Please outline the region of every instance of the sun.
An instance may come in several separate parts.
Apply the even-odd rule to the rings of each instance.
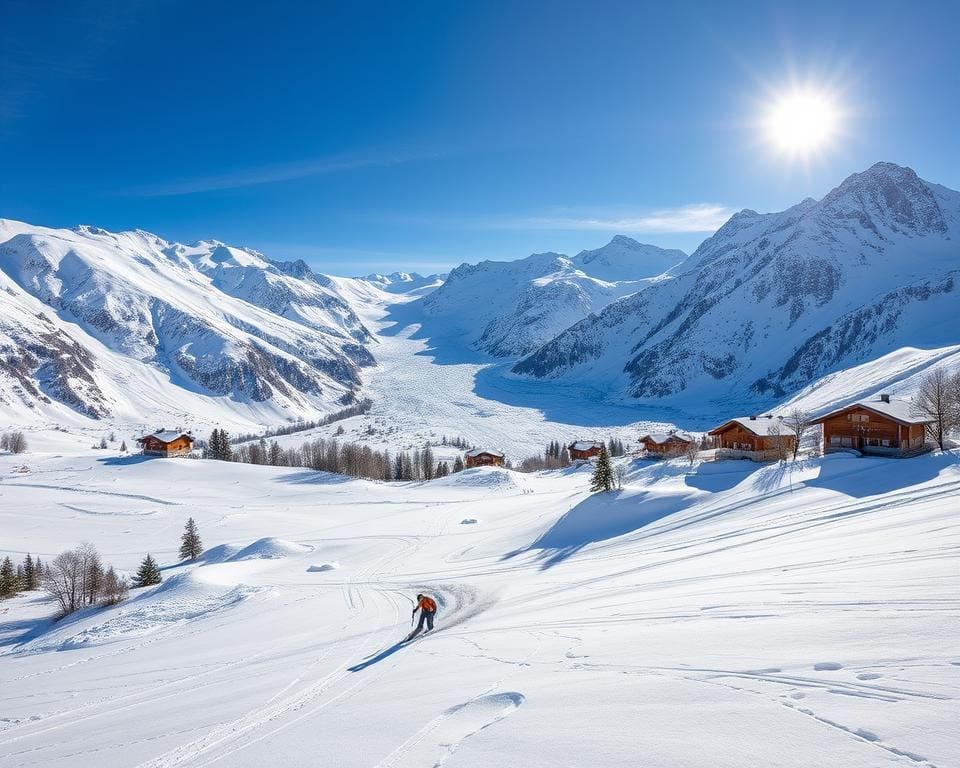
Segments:
[[[836,136],[839,129],[840,113],[834,101],[827,94],[809,90],[803,90],[789,93],[775,100],[769,109],[765,123],[765,127],[768,138],[779,151],[791,155],[809,155],[826,148]]]

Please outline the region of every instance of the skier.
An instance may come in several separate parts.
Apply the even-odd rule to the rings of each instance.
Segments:
[[[417,636],[423,630],[425,622],[427,626],[426,632],[433,630],[434,624],[434,618],[437,611],[437,603],[431,598],[423,594],[417,594],[417,603],[412,612],[412,618],[419,608],[421,615],[416,629],[405,639],[410,640]]]

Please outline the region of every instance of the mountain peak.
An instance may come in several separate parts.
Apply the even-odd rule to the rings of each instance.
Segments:
[[[947,226],[943,214],[929,185],[920,178],[913,169],[888,162],[878,162],[863,172],[852,174],[822,199],[819,209],[833,219],[844,220],[855,218],[866,228],[878,232],[882,229],[915,234],[938,232],[946,232]]]

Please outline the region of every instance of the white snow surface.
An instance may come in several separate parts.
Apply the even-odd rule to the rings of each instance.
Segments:
[[[149,550],[163,566],[164,582],[114,607],[87,611],[53,623],[51,602],[34,592],[0,603],[0,767],[317,766],[668,766],[681,768],[959,766],[960,627],[960,455],[949,451],[901,461],[838,456],[761,467],[747,462],[628,461],[623,491],[591,496],[589,468],[529,475],[477,468],[430,483],[376,484],[306,471],[187,460],[97,458],[95,453],[59,452],[0,457],[0,555],[51,557],[83,540],[97,544],[106,562],[129,573]],[[440,606],[435,632],[404,646],[414,594],[434,595]],[[197,563],[176,563],[180,531],[192,515],[208,549]],[[283,556],[237,559],[244,550]],[[323,562],[341,567],[317,573]]]

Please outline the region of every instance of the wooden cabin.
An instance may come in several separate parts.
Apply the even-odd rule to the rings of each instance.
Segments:
[[[604,445],[603,441],[587,441],[579,440],[569,444],[568,449],[570,459],[574,461],[581,460],[588,460],[599,455]]]
[[[658,458],[681,455],[686,453],[692,444],[696,443],[696,438],[684,432],[677,431],[665,433],[648,433],[639,439],[649,457]]]
[[[812,423],[822,425],[823,452],[853,450],[866,454],[900,457],[919,454],[929,448],[926,441],[926,428],[935,421],[927,415],[918,415],[913,404],[909,400],[891,399],[889,395],[881,394],[876,399],[861,401],[833,411],[815,419]]]
[[[178,431],[160,429],[154,433],[138,438],[136,442],[141,446],[143,454],[148,455],[166,457],[172,457],[189,455],[192,449],[194,439],[191,433]]]
[[[489,450],[474,449],[465,453],[465,464],[466,468],[486,466],[503,466],[505,461],[505,455],[501,452]]]
[[[766,415],[733,418],[707,433],[717,441],[717,458],[743,458],[758,461],[774,461],[792,453],[796,442],[796,434],[793,428],[780,417]]]

